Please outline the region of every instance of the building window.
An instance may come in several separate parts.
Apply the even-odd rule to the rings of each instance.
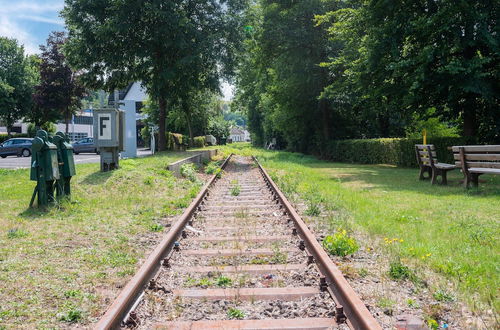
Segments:
[[[72,133],[74,132],[69,132],[68,135],[69,139],[73,142],[77,141],[81,139],[86,138],[88,137],[88,133],[82,133],[78,132]]]

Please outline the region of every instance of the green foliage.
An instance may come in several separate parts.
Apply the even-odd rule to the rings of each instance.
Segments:
[[[308,204],[308,207],[305,212],[306,215],[311,216],[319,216],[321,212],[321,211],[320,207],[318,203],[314,201],[308,201],[307,206]]]
[[[230,74],[234,69],[235,53],[238,49],[243,23],[239,16],[247,1],[237,0],[228,2],[175,0],[166,2],[158,1],[148,2],[129,0],[116,2],[112,0],[101,1],[98,6],[86,0],[68,0],[62,13],[69,33],[69,40],[65,46],[65,53],[70,63],[74,68],[83,72],[82,79],[89,87],[109,90],[118,87],[124,87],[131,81],[141,81],[147,92],[158,105],[157,119],[156,123],[159,128],[158,146],[161,152],[166,149],[166,137],[167,107],[176,104],[186,104],[191,95],[200,91],[218,92],[221,80]],[[120,49],[120,52],[114,52],[109,49]]]
[[[439,117],[435,115],[435,109],[433,108],[426,113],[425,119],[417,117],[416,115],[411,125],[408,126],[406,130],[406,138],[421,139],[423,134],[423,131],[426,130],[427,138],[442,137],[459,137],[459,131],[458,127],[449,125],[445,123],[443,123]]]
[[[0,134],[0,143],[2,143],[7,140],[11,138],[18,138],[25,137],[29,137],[28,134],[14,134],[11,136]]]
[[[192,163],[181,164],[180,171],[181,175],[189,180],[194,183],[201,183],[197,175],[197,172],[196,165]]]
[[[56,125],[50,122],[46,122],[39,128],[44,130],[50,134],[55,134],[57,129]],[[27,129],[27,136],[31,137],[32,138],[36,136],[37,129],[36,128],[35,124],[31,123],[29,123]]]
[[[408,167],[416,167],[417,163],[415,153],[415,144],[421,144],[423,139],[391,138],[386,138],[382,139],[368,139],[331,141],[328,146],[328,150],[324,156],[330,160],[342,162],[368,164],[390,164]],[[439,161],[446,163],[454,163],[453,155],[448,146],[474,144],[474,139],[468,138],[446,137],[427,138],[427,143],[435,145]]]
[[[455,297],[446,291],[439,289],[433,293],[433,296],[436,301],[443,302],[451,302],[455,300]]]
[[[408,266],[406,266],[399,261],[390,262],[389,275],[392,279],[399,280],[411,279],[412,274]]]
[[[66,312],[61,315],[60,315],[59,319],[62,321],[68,322],[71,323],[75,323],[82,319],[83,315],[81,314],[83,314],[81,310],[75,308],[71,308]]]
[[[205,136],[196,136],[198,137],[194,137],[194,140],[193,147],[197,148],[201,148],[205,146]]]
[[[227,287],[231,285],[232,283],[232,282],[231,278],[225,276],[221,276],[215,279],[215,281],[216,285],[220,287]]]
[[[4,37],[0,37],[0,120],[7,128],[9,132],[13,124],[28,114],[32,107],[32,98],[33,88],[37,78],[36,62],[33,57],[25,56],[23,47],[19,45],[15,39],[11,39]]]
[[[242,311],[236,308],[230,308],[227,313],[228,318],[233,319],[242,319],[245,317],[245,313]]]
[[[238,185],[236,185],[232,187],[231,190],[231,195],[234,196],[238,196],[240,193],[240,186]]]
[[[29,235],[29,233],[24,230],[16,228],[12,229],[10,229],[7,233],[7,238],[12,239],[25,237]]]
[[[339,230],[333,235],[329,235],[325,237],[322,243],[323,247],[329,254],[341,256],[343,257],[355,253],[359,248],[359,247],[354,237],[349,236],[346,230]]]
[[[220,166],[218,162],[214,161],[213,161],[209,163],[208,164],[205,169],[205,173],[210,175],[211,174],[215,174],[219,169],[220,171]]]

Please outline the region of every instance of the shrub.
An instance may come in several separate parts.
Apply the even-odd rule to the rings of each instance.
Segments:
[[[242,311],[238,309],[234,308],[230,308],[227,313],[228,317],[231,319],[242,319],[245,317],[245,313]]]
[[[346,230],[339,230],[333,235],[327,235],[323,241],[323,246],[327,252],[333,255],[344,256],[355,253],[359,248],[355,238],[351,237],[347,234]]]
[[[46,131],[50,134],[55,134],[57,129],[56,125],[52,123],[49,122],[42,125],[40,128]],[[29,123],[27,129],[27,135],[32,138],[36,136],[37,129],[33,123]]]
[[[200,148],[204,147],[205,145],[205,137],[203,136],[197,136],[199,137],[194,137],[194,140],[193,147]]]
[[[185,163],[187,164],[182,164],[180,170],[180,174],[184,177],[190,180],[191,182],[196,183],[200,183],[200,181],[197,176],[195,164],[191,163]]]
[[[26,134],[12,134],[12,136],[9,136],[5,134],[0,134],[0,143],[2,143],[7,140],[11,138],[15,138],[28,137],[28,135]]]
[[[399,280],[409,279],[411,276],[411,272],[408,266],[403,265],[399,260],[394,262],[390,263],[389,275],[392,279]]]
[[[219,168],[219,163],[217,162],[209,162],[205,169],[205,173],[210,175],[211,174],[215,174]]]
[[[371,164],[389,164],[407,167],[417,167],[414,146],[422,143],[422,139],[398,138],[382,138],[378,139],[335,140],[328,143],[325,158],[335,161],[352,163]],[[433,138],[428,138],[427,143],[435,145],[439,161],[442,162],[453,163],[453,153],[446,148],[451,146],[458,145],[476,144],[475,138],[455,137],[435,137]]]

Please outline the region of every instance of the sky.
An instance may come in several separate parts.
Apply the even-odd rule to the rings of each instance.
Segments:
[[[8,37],[17,39],[19,43],[24,45],[25,52],[29,54],[39,53],[39,45],[44,44],[51,31],[64,31],[64,20],[59,15],[59,11],[64,7],[64,0],[0,0],[0,36]],[[231,99],[233,94],[233,87],[227,83],[223,83],[221,88],[224,96],[225,101]]]

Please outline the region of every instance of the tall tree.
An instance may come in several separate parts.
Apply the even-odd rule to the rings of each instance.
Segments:
[[[32,61],[24,55],[24,48],[18,44],[15,39],[0,37],[0,119],[6,125],[9,136],[14,122],[23,118],[31,108],[32,104],[31,96],[36,75],[35,67],[31,65]]]
[[[85,80],[89,86],[111,90],[125,85],[131,81],[140,80],[159,107],[158,125],[159,133],[158,150],[165,150],[166,144],[165,134],[166,130],[167,105],[177,99],[179,93],[192,87],[194,81],[197,88],[218,89],[220,79],[231,72],[234,64],[233,54],[239,37],[239,12],[244,8],[245,0],[226,1],[210,0],[183,0],[161,1],[149,0],[143,1],[127,0],[121,1],[103,0],[98,3],[90,0],[67,0],[63,15],[68,26],[70,40],[66,47],[66,53],[74,67],[85,71]]]
[[[34,104],[32,111],[28,115],[28,119],[37,126],[41,126],[46,123],[64,119],[66,126],[66,133],[68,133],[69,123],[74,113],[81,105],[81,101],[85,94],[85,89],[79,81],[77,73],[72,70],[67,62],[62,50],[63,45],[66,41],[66,37],[64,32],[52,32],[48,38],[46,45],[40,45],[41,52],[39,64],[40,77],[33,96]]]

